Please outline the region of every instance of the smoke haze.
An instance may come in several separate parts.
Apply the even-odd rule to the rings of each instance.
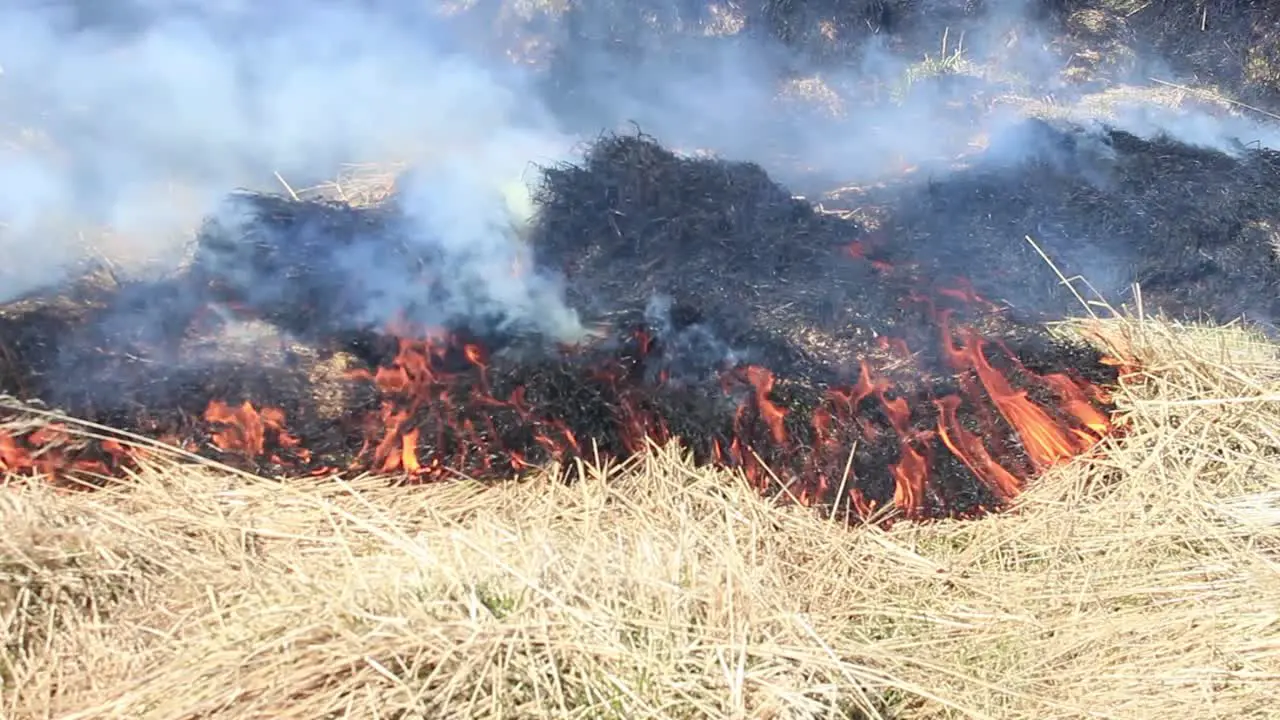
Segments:
[[[563,24],[541,10],[525,13],[558,50],[547,74],[503,59],[504,48],[476,44],[495,20],[511,21],[510,13],[483,5],[451,16],[445,3],[397,1],[340,2],[195,2],[136,0],[127,3],[11,2],[0,13],[0,123],[11,140],[0,149],[0,251],[8,260],[0,271],[0,300],[57,280],[91,248],[76,229],[107,228],[124,243],[129,261],[171,264],[182,256],[192,230],[237,186],[277,190],[275,173],[301,188],[331,177],[346,162],[405,161],[421,169],[401,185],[398,198],[417,239],[445,258],[446,314],[497,313],[542,323],[555,334],[572,335],[575,322],[553,278],[527,270],[528,257],[510,225],[529,209],[520,189],[533,165],[570,159],[578,143],[631,121],[666,144],[759,162],[781,179],[874,177],[907,164],[926,164],[964,152],[979,134],[994,140],[987,162],[1014,163],[1042,149],[1007,132],[1019,114],[1016,110],[957,117],[952,85],[908,81],[920,54],[897,52],[873,38],[853,65],[811,73],[836,100],[779,103],[779,87],[807,61],[758,33],[729,38],[687,32],[664,40],[662,30],[634,24],[625,53],[613,43],[572,41],[568,33],[599,37],[624,25],[616,8],[570,12]],[[1005,0],[990,7],[979,25],[951,30],[957,63],[973,56],[987,69],[965,80],[1002,88],[1010,75],[1046,94],[1066,92],[1055,76],[1062,60],[1026,21],[1029,0]],[[1241,141],[1280,145],[1274,132],[1252,123],[1229,126],[1209,117],[1125,111],[1111,121],[1145,136],[1163,132],[1199,144],[1235,149]],[[342,260],[355,278],[380,273],[379,260],[353,251]],[[641,7],[669,9],[668,22],[707,22],[707,14],[675,13],[691,3],[640,2]],[[895,99],[841,113],[839,97],[864,98],[881,87]],[[396,288],[389,289],[386,312],[396,305]]]
[[[442,24],[423,12],[405,14],[354,3],[258,4],[227,2],[197,6],[156,1],[81,12],[72,4],[29,4],[0,11],[0,106],[6,126],[39,135],[1,149],[0,216],[4,223],[0,252],[11,259],[0,279],[0,296],[9,298],[56,279],[85,249],[69,226],[105,226],[127,240],[129,258],[170,262],[181,256],[191,231],[236,187],[270,187],[275,172],[299,188],[334,175],[340,163],[397,160],[432,166],[431,187],[409,187],[424,242],[457,243],[468,281],[502,277],[499,298],[513,302],[522,294],[509,277],[483,265],[506,260],[477,250],[500,248],[504,206],[496,192],[521,179],[530,163],[563,159],[570,146],[518,82],[449,49]]]

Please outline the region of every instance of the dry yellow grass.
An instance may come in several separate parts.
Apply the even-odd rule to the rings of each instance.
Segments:
[[[694,469],[671,447],[608,470],[580,469],[581,481],[568,487],[541,480],[487,490],[463,482],[404,492],[373,479],[296,481],[283,485],[200,467],[156,466],[117,490],[88,495],[14,486],[0,496],[0,632],[4,636],[2,713],[11,718],[320,718],[324,717],[915,718],[1265,718],[1280,704],[1280,351],[1233,329],[1206,330],[1132,320],[1103,322],[1100,333],[1130,350],[1147,368],[1118,393],[1128,435],[1039,483],[1015,512],[978,521],[850,530],[799,509],[770,506],[727,473]]]
[[[336,179],[311,188],[292,188],[284,178],[279,178],[284,191],[296,198],[310,200],[325,200],[345,203],[354,207],[366,207],[377,206],[391,197],[395,192],[398,178],[409,166],[405,163],[367,163],[346,165]]]

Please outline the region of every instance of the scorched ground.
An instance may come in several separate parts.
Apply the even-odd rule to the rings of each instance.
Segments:
[[[20,399],[45,403],[105,425],[149,436],[270,476],[371,470],[410,484],[456,477],[503,478],[558,460],[626,455],[676,437],[701,460],[740,468],[760,489],[861,519],[891,506],[909,518],[969,515],[1006,505],[1037,473],[1086,451],[1111,431],[1105,386],[1115,381],[1118,369],[1087,347],[1057,339],[1037,324],[1016,321],[997,302],[977,294],[962,272],[942,274],[849,219],[817,211],[776,184],[757,165],[680,158],[643,136],[600,139],[579,165],[548,168],[536,196],[540,211],[528,237],[537,265],[563,275],[569,303],[587,325],[603,331],[570,346],[488,314],[430,326],[415,306],[377,323],[368,322],[369,302],[349,289],[371,285],[343,258],[381,256],[387,284],[419,282],[430,299],[433,257],[409,238],[395,201],[371,210],[243,193],[235,198],[243,224],[208,223],[190,268],[161,281],[121,282],[102,274],[11,304],[0,315],[4,390]],[[108,478],[121,472],[141,453],[122,440],[87,439],[47,424],[37,428],[12,425],[0,438],[0,466],[7,472]]]

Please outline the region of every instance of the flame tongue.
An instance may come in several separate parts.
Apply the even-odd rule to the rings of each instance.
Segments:
[[[275,446],[282,450],[291,450],[303,464],[310,462],[310,451],[303,447],[301,441],[285,429],[285,413],[281,408],[269,407],[259,411],[248,400],[234,408],[219,400],[210,402],[204,414],[204,420],[215,427],[221,428],[210,433],[212,444],[223,451],[239,454],[247,460],[252,461],[268,452],[268,437],[272,439]],[[270,458],[275,465],[291,464],[273,451]]]
[[[1043,470],[1069,460],[1087,450],[1109,427],[1108,421],[1095,409],[1083,401],[1083,394],[1070,378],[1060,375],[1039,379],[1065,397],[1064,409],[1096,435],[1069,426],[1054,419],[1039,405],[1030,399],[1027,392],[1016,390],[1006,376],[994,369],[987,358],[982,340],[974,333],[968,332],[968,341],[962,349],[950,343],[952,364],[961,370],[966,365],[974,371],[1000,414],[1019,436],[1030,459],[1038,470]]]
[[[0,476],[18,475],[30,473],[59,479],[70,473],[100,478],[110,476],[133,459],[133,452],[115,440],[107,439],[100,441],[90,454],[99,457],[81,456],[73,449],[86,443],[75,439],[67,427],[59,423],[50,423],[20,438],[0,430]],[[72,486],[82,486],[83,482],[75,482]]]
[[[780,444],[786,442],[786,433],[784,425],[785,411],[771,400],[769,396],[773,389],[775,381],[773,373],[766,369],[758,366],[748,366],[745,373],[747,380],[755,390],[755,402],[762,418],[769,428],[773,441]]]
[[[1004,503],[1012,499],[1022,490],[1022,481],[994,460],[979,437],[962,427],[957,417],[957,410],[962,400],[954,395],[934,400],[940,416],[938,428],[939,437],[950,452],[958,458]]]

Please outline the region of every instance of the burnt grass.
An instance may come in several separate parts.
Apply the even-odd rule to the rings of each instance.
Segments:
[[[1106,288],[1141,280],[1148,309],[1219,317],[1274,310],[1277,267],[1260,226],[1277,213],[1275,157],[1243,149],[1238,157],[1115,133],[1092,134],[1032,122],[1026,132],[1043,134],[1042,150],[1013,163],[987,164],[876,189],[863,200],[884,205],[875,229],[795,198],[755,164],[679,157],[643,135],[603,136],[574,164],[546,168],[536,194],[539,213],[527,237],[539,265],[564,273],[568,301],[587,324],[609,328],[604,337],[571,349],[480,321],[455,327],[451,350],[436,360],[428,403],[380,393],[346,372],[393,366],[397,343],[378,326],[359,324],[363,292],[333,259],[365,244],[409,275],[430,268],[431,257],[415,255],[392,206],[367,209],[254,195],[238,196],[241,222],[211,221],[203,231],[192,267],[160,282],[120,282],[98,274],[0,308],[0,374],[5,392],[124,429],[181,438],[193,451],[270,476],[339,468],[377,471],[398,451],[403,430],[417,429],[417,459],[449,468],[416,480],[464,474],[498,479],[556,458],[627,455],[643,440],[678,438],[701,460],[741,466],[761,484],[833,503],[848,462],[850,487],[881,506],[894,497],[890,467],[901,459],[904,441],[874,393],[820,437],[812,419],[832,410],[828,390],[855,385],[862,362],[891,383],[885,398],[904,398],[910,417],[906,442],[931,463],[924,515],[966,515],[1000,502],[937,438],[935,401],[976,382],[970,371],[956,373],[944,361],[938,309],[983,332],[989,361],[1053,415],[1059,400],[1026,373],[1063,373],[1105,386],[1117,377],[1093,349],[1052,336],[1040,321],[1079,313],[1023,236],[1035,236],[1069,275],[1101,254],[1114,274]],[[308,454],[268,429],[264,454],[249,458],[211,446],[211,427],[199,418],[212,400],[283,408],[288,429]],[[1015,475],[1034,474],[1020,441],[989,404],[963,396],[957,417]],[[777,443],[745,366],[766,367],[776,380],[766,400],[782,408],[786,442]],[[228,321],[208,314],[214,303],[263,326],[256,342],[220,344]],[[368,425],[386,401],[409,418],[381,455]],[[485,347],[483,370],[462,357],[465,342]],[[966,279],[989,304],[954,299]],[[911,358],[899,357],[882,339],[905,342]],[[211,355],[190,350],[196,340],[220,348]]]
[[[1274,331],[1280,308],[1280,153],[1241,147],[1235,156],[1162,137],[1147,140],[1119,130],[1087,134],[1074,127],[1029,120],[1019,138],[1034,150],[1016,163],[981,164],[934,179],[875,189],[859,200],[866,205],[887,207],[887,218],[876,237],[906,249],[912,260],[934,271],[963,273],[980,293],[1008,305],[1013,316],[1029,322],[1084,312],[1079,303],[1026,238],[1031,237],[1066,276],[1085,278],[1074,287],[1089,300],[1096,300],[1095,289],[1109,303],[1137,308],[1131,286],[1140,285],[1144,310],[1183,320],[1208,320],[1224,324],[1242,318],[1265,330]]]

